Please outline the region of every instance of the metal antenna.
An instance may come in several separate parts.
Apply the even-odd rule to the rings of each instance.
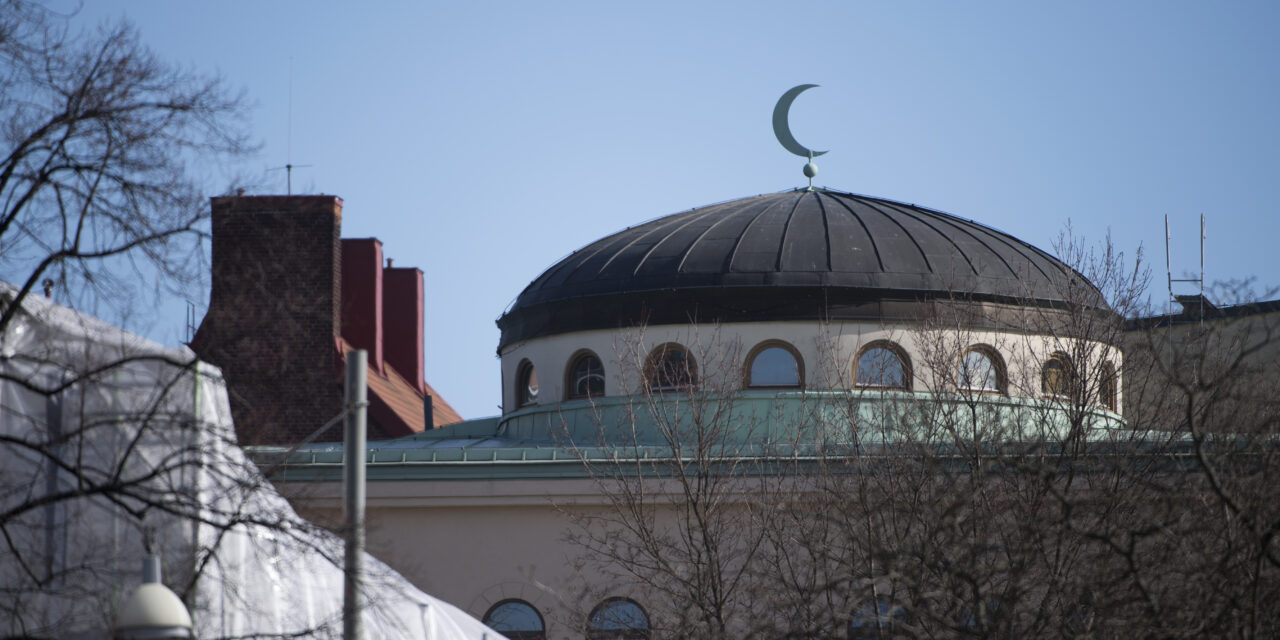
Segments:
[[[1205,257],[1206,220],[1203,212],[1200,216],[1200,235],[1199,239],[1200,259],[1200,267],[1199,278],[1172,279],[1171,262],[1171,232],[1168,214],[1165,215],[1165,228],[1166,270],[1170,302],[1176,301],[1176,297],[1173,291],[1173,283],[1196,283],[1198,290],[1200,322],[1203,322],[1204,316]]]
[[[1205,302],[1204,293],[1205,271],[1204,247],[1206,235],[1206,226],[1205,215],[1201,212],[1200,219],[1200,277],[1199,281],[1200,295],[1200,324],[1203,325],[1204,319],[1204,308]]]
[[[271,171],[275,171],[283,169],[286,170],[287,182],[287,195],[291,195],[291,176],[293,168],[307,168],[312,167],[315,165],[307,164],[301,164],[297,165],[290,163],[288,163],[282,167],[275,167],[270,169]]]
[[[289,62],[288,101],[287,106],[287,148],[286,163],[287,174],[291,176],[291,169],[292,121],[293,97],[294,63],[294,57],[290,55]]]
[[[190,345],[193,340],[197,328],[196,323],[196,306],[193,300],[186,299],[186,344]]]
[[[1166,266],[1167,284],[1169,296],[1169,300],[1172,301],[1174,296],[1172,288],[1171,263],[1171,251],[1170,247],[1171,235],[1169,219],[1168,213],[1164,215],[1165,231],[1165,240]]]
[[[273,171],[284,169],[286,172],[287,195],[292,195],[291,178],[293,168],[308,168],[314,166],[310,164],[296,165],[292,164],[292,125],[293,91],[294,59],[291,55],[289,62],[288,103],[287,126],[287,141],[286,164],[282,167],[276,167],[269,169]]]

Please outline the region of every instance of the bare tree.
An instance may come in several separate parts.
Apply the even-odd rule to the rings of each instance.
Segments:
[[[1176,434],[1168,453],[1183,473],[1166,472],[1146,493],[1151,506],[1099,536],[1123,561],[1124,575],[1136,587],[1144,621],[1167,636],[1269,637],[1276,634],[1280,611],[1280,571],[1275,543],[1280,517],[1274,497],[1280,470],[1280,449],[1276,448],[1280,409],[1276,403],[1280,318],[1275,303],[1259,303],[1238,284],[1227,284],[1209,295],[1234,304],[1224,310],[1189,296],[1183,312],[1132,322],[1126,351],[1147,373],[1146,379],[1132,379],[1126,384],[1135,424]]]
[[[1056,306],[974,304],[961,296],[938,301],[914,323],[893,328],[915,353],[903,371],[851,371],[834,346],[822,388],[806,390],[802,409],[777,422],[741,412],[684,411],[703,419],[653,451],[694,450],[689,466],[625,440],[605,463],[583,457],[607,498],[605,513],[581,511],[572,540],[587,550],[587,557],[638,584],[637,592],[681,594],[653,600],[657,618],[670,615],[693,635],[715,635],[687,618],[714,591],[691,580],[690,556],[701,551],[695,532],[748,549],[731,568],[735,593],[751,602],[717,629],[745,637],[863,638],[1040,637],[1270,637],[1280,619],[1280,510],[1275,499],[1280,451],[1277,447],[1280,307],[1273,304],[1212,309],[1204,321],[1144,320],[1147,276],[1140,258],[1128,261],[1107,242],[1092,247],[1067,233],[1054,249],[1080,276],[1067,279]],[[708,408],[745,403],[740,386],[730,384],[679,393],[634,390],[645,421],[699,401]],[[681,520],[664,537],[656,525],[697,507],[711,494],[720,520]],[[744,429],[760,434],[755,443],[778,445],[776,423],[793,429],[788,445],[744,448],[734,436]],[[661,489],[665,486],[713,487],[716,493],[699,496]],[[720,365],[735,373],[742,366],[732,349]],[[717,375],[700,365],[702,378],[739,381],[738,375]],[[911,392],[895,390],[897,375],[916,381]]]
[[[58,290],[67,302],[85,308],[98,303],[122,312],[138,308],[144,295],[169,293],[196,284],[203,273],[201,241],[209,210],[195,166],[210,168],[247,150],[241,99],[219,81],[163,63],[141,43],[135,28],[123,22],[76,34],[68,19],[37,3],[20,0],[0,0],[0,278],[18,286],[15,303],[0,311],[0,333],[6,329],[24,298],[41,287]]]
[[[1098,292],[1082,280],[1072,278],[1054,308],[1028,304],[1008,308],[975,304],[959,296],[941,302],[909,332],[916,347],[916,395],[894,399],[875,393],[854,393],[844,416],[874,449],[832,449],[825,483],[831,511],[849,536],[836,548],[857,562],[847,566],[849,586],[861,590],[847,595],[851,637],[1064,637],[1093,633],[1086,603],[1095,590],[1095,552],[1088,540],[1071,532],[1074,521],[1096,517],[1125,467],[1112,468],[1094,454],[1121,441],[1128,451],[1132,433],[1101,411],[1121,335],[1120,316],[1100,306]],[[1104,252],[1096,268],[1073,245],[1057,247],[1106,291],[1109,283],[1129,298],[1140,296],[1141,270],[1119,271],[1118,256]],[[878,419],[867,420],[867,404],[875,406]]]
[[[1011,315],[995,351],[1011,354],[1002,384],[974,385],[965,358],[982,340],[964,327],[982,326],[943,307],[915,331],[927,400],[912,396],[883,407],[883,398],[854,393],[840,419],[883,446],[878,457],[859,446],[831,449],[822,481],[829,500],[817,511],[840,520],[809,554],[823,559],[827,573],[848,572],[834,602],[852,602],[852,637],[1114,637],[1123,635],[1264,637],[1274,633],[1275,594],[1280,582],[1270,555],[1276,523],[1272,495],[1275,471],[1275,317],[1251,315],[1234,324],[1229,317],[1196,325],[1190,340],[1170,340],[1168,327],[1143,328],[1087,302],[1084,288],[1063,292],[1064,306]],[[1103,290],[1112,310],[1140,316],[1145,276],[1141,267],[1127,267],[1107,242],[1093,252],[1070,237],[1057,251]],[[1120,376],[1134,392],[1124,397],[1126,424],[1102,410],[1120,410]],[[850,586],[860,586],[862,594],[844,598]],[[1126,345],[1124,370],[1115,362]]]
[[[136,583],[144,545],[164,555],[166,581],[186,602],[200,626],[236,637],[338,637],[341,627],[341,543],[299,517],[274,491],[235,443],[221,375],[185,348],[165,348],[32,294],[46,289],[75,306],[127,313],[167,294],[199,285],[206,271],[203,242],[209,214],[202,174],[247,151],[241,98],[219,80],[166,64],[145,48],[133,27],[122,21],[79,34],[67,18],[34,1],[0,0],[0,278],[15,284],[0,283],[0,635],[24,637],[104,638],[122,598]],[[424,610],[394,594],[403,580],[377,566],[366,578],[372,617],[383,633],[402,623],[422,625]],[[395,613],[400,605],[412,608],[410,616]]]
[[[738,343],[721,340],[718,328],[704,327],[681,338],[689,345],[653,344],[642,328],[616,345],[616,365],[637,374],[628,378],[633,386],[622,393],[630,399],[618,405],[598,405],[596,434],[566,434],[567,443],[580,458],[606,501],[604,509],[563,505],[575,524],[567,539],[589,552],[580,570],[607,580],[592,579],[582,600],[593,602],[618,591],[639,594],[646,601],[652,627],[661,638],[738,638],[742,621],[757,611],[754,577],[757,555],[765,542],[765,530],[755,525],[769,505],[773,487],[761,481],[775,454],[751,443],[766,440],[770,405],[756,406],[733,397],[740,380]],[[586,610],[572,626],[583,628]]]

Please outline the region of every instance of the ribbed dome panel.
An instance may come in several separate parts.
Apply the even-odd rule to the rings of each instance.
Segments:
[[[577,251],[543,273],[526,288],[499,323],[505,333],[502,342],[580,328],[600,322],[578,322],[555,308],[561,303],[581,309],[585,299],[606,297],[611,301],[638,299],[652,307],[675,293],[680,305],[698,301],[698,290],[710,289],[711,310],[733,302],[735,289],[757,301],[763,288],[794,288],[789,294],[813,298],[812,288],[861,300],[923,300],[947,297],[1056,306],[1068,304],[1067,291],[1075,290],[1076,301],[1105,310],[1101,295],[1084,278],[1052,256],[1009,235],[978,223],[926,208],[876,198],[826,190],[772,193],[713,205],[659,218],[605,237]],[[613,317],[608,324],[626,324],[626,318]]]

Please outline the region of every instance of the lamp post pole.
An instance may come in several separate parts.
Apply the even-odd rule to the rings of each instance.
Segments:
[[[354,350],[347,353],[345,389],[344,479],[344,504],[346,543],[345,549],[344,616],[344,640],[363,640],[361,595],[363,578],[363,554],[365,543],[366,418],[367,404],[367,351]]]

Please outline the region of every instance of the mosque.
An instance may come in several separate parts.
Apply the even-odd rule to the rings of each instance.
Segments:
[[[662,637],[684,621],[663,616],[673,597],[660,580],[685,580],[691,561],[669,547],[688,534],[689,503],[701,497],[726,502],[729,513],[757,512],[764,501],[807,500],[798,478],[838,457],[876,466],[911,445],[953,452],[954,438],[1022,451],[1103,442],[1127,429],[1124,416],[1143,402],[1125,378],[1126,325],[1095,284],[1058,257],[976,221],[912,204],[812,186],[816,155],[789,135],[788,106],[809,84],[784,94],[774,112],[774,130],[785,149],[807,158],[808,187],[703,206],[637,224],[580,248],[534,278],[500,318],[501,415],[463,421],[421,380],[421,282],[382,292],[376,240],[337,241],[331,196],[224,198],[214,202],[214,270],[218,271],[219,219],[250,210],[290,229],[318,227],[319,264],[323,354],[370,348],[371,391],[378,409],[367,455],[368,548],[420,588],[456,604],[512,639]],[[256,447],[251,453],[277,470],[273,479],[301,512],[319,521],[337,523],[341,514],[342,444],[287,446]],[[834,619],[850,638],[881,637],[907,611],[874,597],[871,608],[845,601]],[[399,308],[418,309],[418,333],[377,329],[395,323]],[[1193,328],[1192,306],[1205,314],[1203,300],[1156,322]],[[1212,312],[1271,318],[1279,307],[1272,306]],[[660,564],[675,557],[667,575],[642,568],[645,557]],[[345,288],[363,311],[326,296]],[[973,609],[960,609],[956,625],[973,624]],[[330,247],[355,250],[355,267]]]
[[[607,489],[611,472],[695,457],[709,444],[718,457],[810,456],[825,442],[887,445],[906,436],[885,417],[902,406],[970,407],[1006,439],[1057,438],[1071,427],[1059,405],[1085,405],[1088,428],[1105,431],[1120,425],[1122,352],[1106,338],[1065,340],[1074,318],[1082,315],[1115,327],[1120,322],[1093,284],[1057,258],[1023,241],[973,221],[914,205],[819,187],[749,197],[672,214],[620,231],[581,248],[535,277],[498,321],[503,413],[370,444],[368,472],[369,547],[422,589],[437,594],[514,638],[643,638],[656,626],[645,587],[594,571],[566,535],[575,515],[617,508]],[[275,480],[302,511],[316,518],[336,518],[341,508],[341,445],[316,444],[293,453]],[[280,449],[260,448],[257,456],[279,456]]]

